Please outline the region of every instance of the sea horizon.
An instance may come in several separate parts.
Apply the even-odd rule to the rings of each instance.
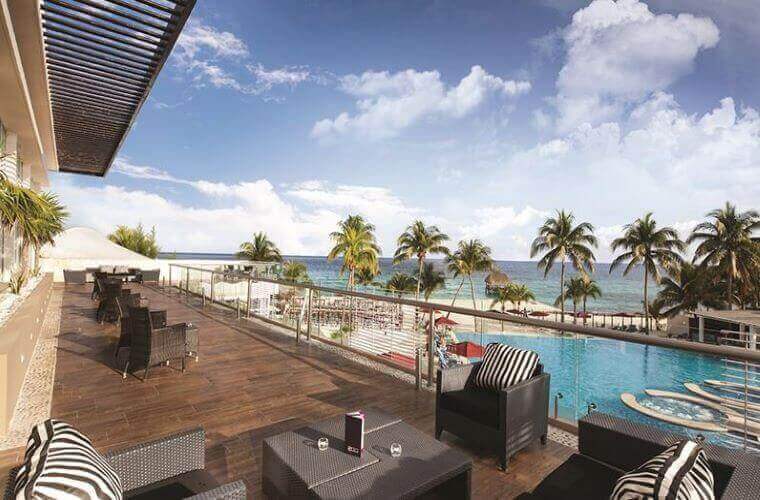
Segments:
[[[643,273],[639,266],[626,276],[622,274],[623,266],[610,273],[610,263],[595,263],[596,269],[592,276],[598,283],[602,291],[602,296],[598,299],[588,299],[587,306],[588,311],[609,312],[625,311],[630,312],[638,312],[642,311],[643,295]],[[527,285],[535,295],[537,301],[544,304],[553,305],[559,293],[560,265],[555,265],[547,276],[537,268],[536,261],[498,260],[494,258],[494,264],[509,276],[512,281]],[[306,263],[311,280],[323,286],[338,288],[346,288],[346,275],[340,276],[340,258],[329,262],[325,256],[283,255],[284,259]],[[157,258],[171,260],[238,260],[234,253],[194,252],[160,252]],[[385,282],[394,272],[404,272],[416,276],[417,266],[415,260],[394,264],[391,257],[381,257],[379,261],[381,273],[378,278],[378,282]],[[447,275],[446,288],[433,293],[435,299],[453,299],[461,280]],[[486,294],[484,281],[487,273],[474,273],[473,280],[476,300],[487,302],[493,298]],[[457,297],[466,298],[471,297],[467,282]],[[650,283],[650,302],[654,297],[659,289],[656,284]],[[444,269],[442,257],[426,259]],[[568,265],[566,269],[566,279],[577,273]],[[366,287],[358,286],[360,290],[378,292],[378,287]],[[565,310],[572,310],[572,304],[568,302]]]

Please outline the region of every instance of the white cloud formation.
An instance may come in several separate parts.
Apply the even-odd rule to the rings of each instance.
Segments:
[[[719,31],[713,20],[686,14],[654,14],[645,3],[635,0],[595,0],[590,5],[575,12],[570,25],[565,29],[562,37],[567,53],[566,60],[559,74],[555,102],[559,116],[557,125],[560,131],[568,131],[582,123],[596,125],[605,121],[618,118],[628,105],[647,97],[652,92],[666,89],[678,79],[691,71],[699,52],[716,46],[719,40]]]
[[[373,139],[382,139],[396,136],[403,130],[424,119],[436,116],[458,118],[465,116],[480,106],[491,96],[515,96],[528,92],[531,86],[529,81],[506,80],[487,73],[481,66],[473,66],[469,74],[453,87],[448,86],[442,81],[439,71],[419,71],[411,69],[395,73],[368,71],[360,75],[347,75],[340,80],[340,89],[356,99],[357,113],[352,115],[347,112],[340,113],[336,118],[319,120],[312,128],[312,137],[325,138],[337,135],[351,134],[358,137]]]
[[[518,211],[512,206],[498,206],[479,208],[474,211],[474,219],[473,224],[464,226],[462,230],[466,238],[476,238],[487,239],[514,228],[524,228],[528,227],[532,230],[539,225],[539,223],[549,215],[550,211],[540,210],[529,205]]]
[[[216,88],[227,88],[248,95],[266,95],[274,88],[282,85],[291,87],[307,81],[323,82],[323,78],[314,74],[305,66],[294,67],[266,68],[260,63],[250,62],[250,52],[245,42],[233,33],[220,30],[206,23],[201,19],[195,18],[190,20],[178,39],[174,53],[174,60],[179,68],[189,74],[197,86],[211,85]]]

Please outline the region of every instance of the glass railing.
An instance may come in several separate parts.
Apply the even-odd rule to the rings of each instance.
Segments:
[[[536,351],[551,378],[549,416],[557,422],[572,425],[590,411],[600,411],[633,421],[703,438],[712,443],[760,453],[760,353],[754,333],[702,330],[702,342],[664,337],[661,332],[635,333],[620,330],[632,328],[633,319],[618,317],[577,317],[574,322],[549,321],[553,313],[510,314],[453,307],[447,304],[430,303],[394,294],[376,295],[322,286],[318,283],[292,283],[258,273],[244,274],[172,265],[168,285],[174,293],[183,293],[238,310],[242,316],[262,319],[285,327],[299,338],[319,341],[358,354],[416,376],[418,385],[433,385],[437,369],[480,361],[485,346],[494,341]]]

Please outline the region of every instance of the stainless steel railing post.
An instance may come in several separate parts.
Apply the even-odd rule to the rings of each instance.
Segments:
[[[428,331],[428,360],[428,379],[427,384],[430,388],[434,382],[435,370],[434,372],[435,364],[435,349],[434,332],[433,307],[430,305]]]
[[[188,267],[186,274],[186,283],[185,292],[186,298],[189,298],[189,288],[190,274],[190,270]]]
[[[210,299],[213,304],[214,302],[214,276],[215,274],[212,270],[211,274],[210,283]]]
[[[250,276],[247,280],[246,311],[246,318],[250,318],[251,300],[251,279]]]
[[[418,347],[415,350],[415,381],[416,389],[421,391],[422,385],[422,368],[421,364],[422,360],[422,349]]]
[[[241,318],[240,300],[237,296],[236,299],[236,309],[237,319],[240,320]]]
[[[311,330],[312,298],[312,291],[311,289],[308,290],[307,315],[306,321],[307,321],[306,333],[307,337],[307,341],[311,342]]]

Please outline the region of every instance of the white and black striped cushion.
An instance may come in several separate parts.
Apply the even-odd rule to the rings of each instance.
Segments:
[[[474,382],[477,387],[495,390],[500,390],[511,386],[529,379],[533,374],[539,361],[539,355],[533,351],[520,349],[505,344],[491,343],[485,347],[481,365],[476,374]]]
[[[50,419],[34,427],[27,444],[24,461],[15,478],[14,495],[16,500],[29,499],[80,499],[119,500],[123,498],[120,478],[108,463],[93,447],[89,439],[68,424],[60,421]]]
[[[714,479],[705,453],[699,444],[689,440],[684,440],[671,446],[633,471],[622,476],[617,482],[610,499],[618,500],[714,500]]]

